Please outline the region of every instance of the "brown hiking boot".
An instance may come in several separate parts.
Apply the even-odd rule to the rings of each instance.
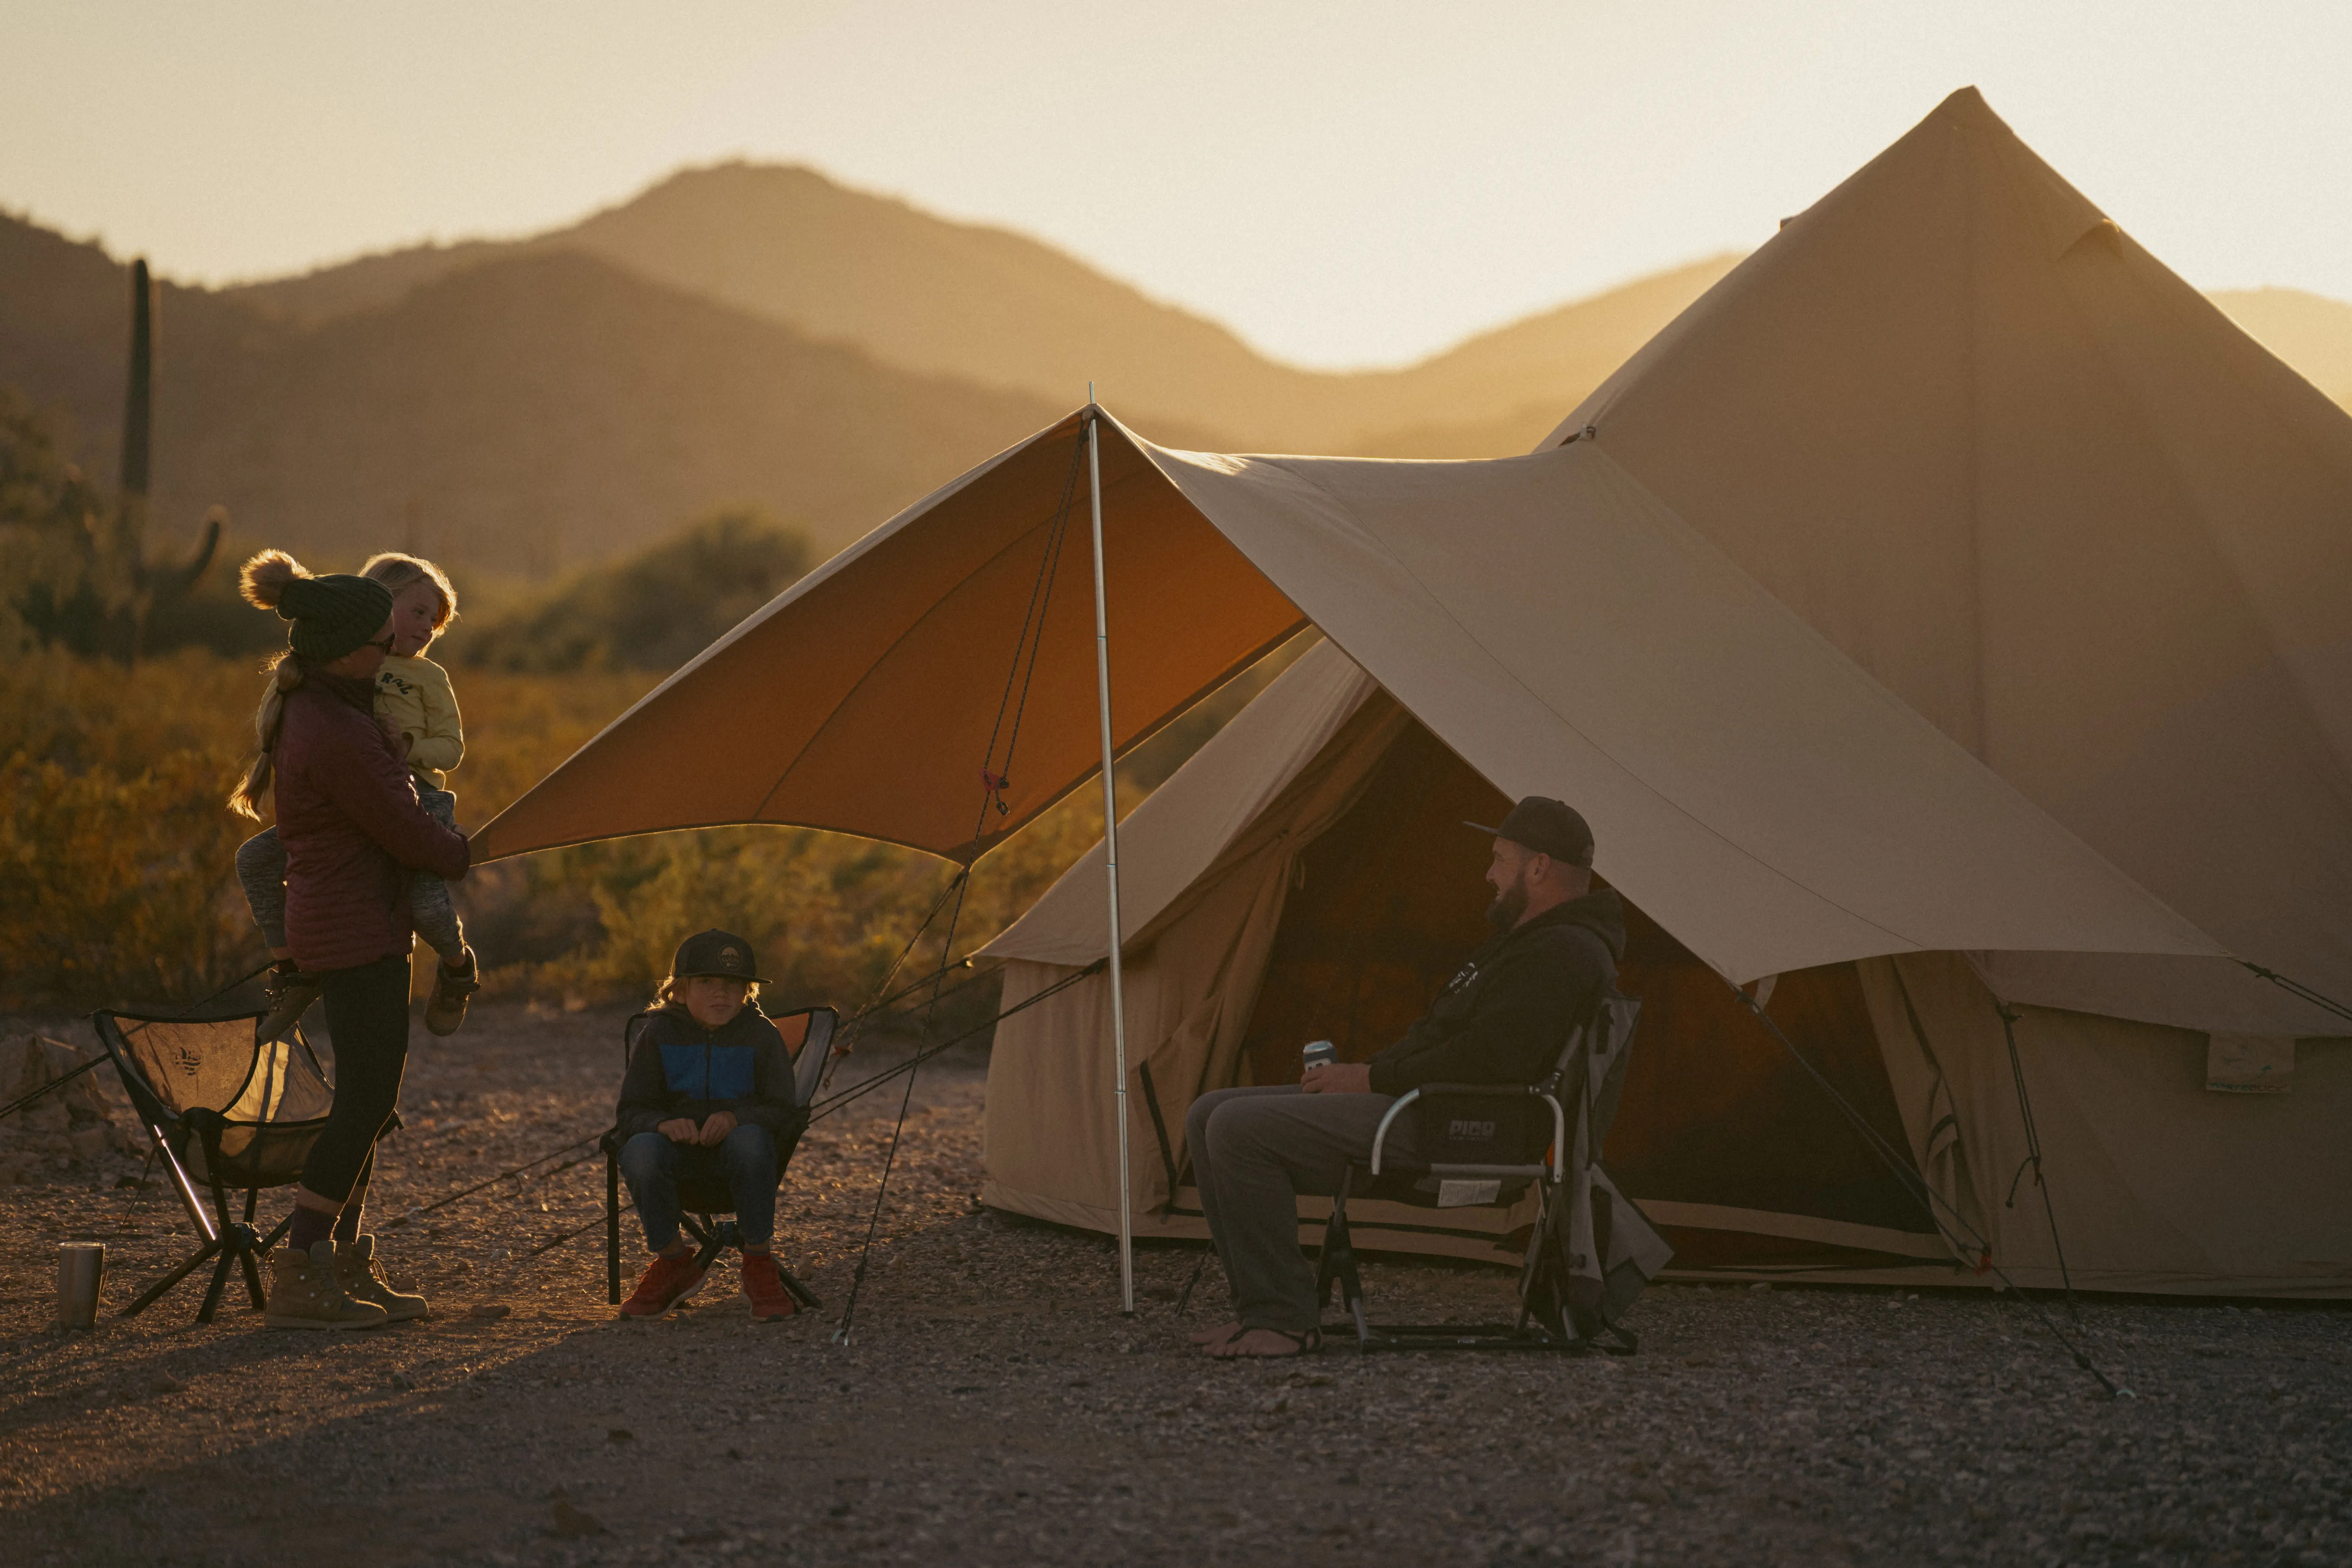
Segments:
[[[277,1040],[293,1027],[322,994],[319,978],[303,973],[290,965],[272,966],[264,980],[269,1007],[259,1026],[261,1040],[266,1043]]]
[[[421,1320],[428,1315],[427,1301],[422,1295],[402,1290],[390,1279],[374,1256],[374,1237],[365,1234],[353,1242],[336,1245],[333,1273],[337,1286],[352,1300],[371,1303],[383,1310],[391,1322]]]
[[[465,1020],[471,994],[479,988],[478,959],[470,948],[467,949],[465,967],[459,971],[451,971],[445,963],[436,962],[435,984],[425,1009],[424,1022],[429,1032],[444,1037],[454,1033]]]
[[[366,1329],[380,1326],[389,1320],[384,1309],[372,1302],[354,1300],[341,1289],[335,1279],[335,1245],[331,1238],[316,1243],[307,1255],[287,1246],[270,1254],[271,1277],[264,1319],[268,1327],[326,1330]]]

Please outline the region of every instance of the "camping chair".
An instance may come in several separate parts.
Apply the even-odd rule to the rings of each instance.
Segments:
[[[786,1053],[793,1104],[805,1111],[814,1100],[838,1026],[838,1013],[831,1007],[819,1006],[774,1017],[779,1034],[773,1049]],[[678,1183],[684,1230],[698,1245],[697,1268],[706,1269],[722,1248],[742,1246],[740,1227],[733,1218],[734,1202],[726,1182],[719,1178],[684,1178]],[[606,1162],[606,1222],[608,1299],[614,1305],[622,1301],[620,1150],[625,1142],[615,1126],[601,1141]],[[814,1310],[822,1302],[779,1258],[779,1271],[784,1287],[803,1309]],[[650,1013],[634,1015],[624,1029],[624,1077]],[[800,1137],[797,1130],[778,1143],[777,1161],[780,1185]]]
[[[1638,1342],[1616,1321],[1672,1252],[1601,1169],[1597,1152],[1616,1108],[1640,1003],[1612,992],[1570,1037],[1549,1076],[1533,1086],[1431,1084],[1402,1095],[1382,1118],[1367,1163],[1345,1172],[1326,1227],[1318,1274],[1318,1295],[1328,1307],[1333,1283],[1339,1284],[1362,1351],[1466,1349],[1633,1353]],[[1430,1209],[1475,1205],[1509,1208],[1533,1189],[1538,1206],[1519,1277],[1517,1316],[1510,1324],[1368,1324],[1348,1213],[1350,1197],[1378,1198]],[[1413,1156],[1388,1147],[1390,1131],[1402,1119],[1412,1127]]]
[[[264,1237],[252,1226],[260,1190],[295,1184],[333,1106],[334,1087],[298,1027],[268,1044],[257,1038],[262,1014],[249,1013],[210,1018],[152,1018],[101,1010],[92,1015],[93,1026],[203,1246],[121,1310],[125,1318],[143,1310],[208,1259],[217,1259],[196,1321],[211,1323],[233,1268],[241,1266],[253,1308],[266,1302],[257,1260],[278,1242],[292,1215]],[[231,1217],[230,1193],[244,1192],[243,1218]],[[204,1183],[213,1199],[210,1215],[199,1198],[196,1183]]]

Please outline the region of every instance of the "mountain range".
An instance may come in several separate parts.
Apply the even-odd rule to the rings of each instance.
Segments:
[[[1218,323],[1156,300],[1044,244],[1000,227],[951,222],[796,167],[733,163],[681,172],[627,202],[541,236],[398,249],[295,276],[214,290],[165,285],[158,311],[155,517],[167,530],[226,501],[241,535],[340,557],[401,544],[488,572],[535,576],[633,550],[717,501],[753,501],[808,527],[822,552],[834,550],[973,464],[1081,403],[1091,380],[1107,407],[1162,444],[1228,450],[1307,450],[1388,457],[1486,457],[1527,450],[1611,370],[1738,261],[1719,256],[1512,323],[1403,369],[1345,374],[1307,371],[1267,359]],[[60,414],[83,462],[108,475],[120,435],[128,268],[100,247],[0,215],[0,379]],[[2352,306],[2291,290],[2263,289],[2213,298],[2338,401],[2352,401]]]

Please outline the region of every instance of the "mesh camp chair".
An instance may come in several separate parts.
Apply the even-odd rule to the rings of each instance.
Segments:
[[[265,1305],[257,1259],[279,1240],[291,1216],[263,1237],[252,1226],[260,1191],[296,1184],[333,1106],[333,1084],[298,1027],[272,1042],[257,1039],[260,1014],[191,1018],[152,1018],[101,1010],[92,1016],[93,1026],[157,1152],[155,1155],[204,1243],[197,1251],[142,1293],[120,1314],[127,1317],[143,1310],[209,1259],[216,1263],[196,1319],[212,1321],[232,1270],[241,1265],[253,1307]],[[231,1194],[244,1193],[242,1218],[231,1215]],[[209,1214],[198,1193],[200,1183],[212,1198]]]
[[[1534,1086],[1431,1084],[1401,1096],[1381,1122],[1367,1163],[1346,1171],[1327,1224],[1318,1268],[1318,1293],[1326,1306],[1338,1284],[1362,1351],[1474,1349],[1631,1353],[1638,1342],[1616,1321],[1672,1252],[1600,1168],[1597,1152],[1616,1108],[1640,1003],[1612,993],[1570,1037],[1549,1076]],[[1515,1205],[1532,1189],[1538,1202],[1519,1278],[1517,1316],[1511,1324],[1368,1324],[1360,1270],[1347,1213],[1350,1197],[1378,1198],[1425,1208]],[[1412,1128],[1412,1157],[1389,1145],[1390,1130],[1402,1120]]]
[[[831,1007],[820,1006],[772,1017],[778,1032],[773,1049],[785,1055],[788,1075],[770,1070],[767,1080],[791,1082],[793,1104],[804,1111],[814,1102],[838,1028],[838,1013]],[[684,1178],[678,1183],[684,1230],[698,1244],[697,1267],[705,1269],[723,1248],[741,1246],[740,1230],[731,1215],[735,1205],[727,1184],[720,1178]],[[606,1222],[608,1300],[616,1304],[622,1300],[620,1217],[622,1211],[619,1153],[625,1141],[615,1127],[605,1133],[601,1142],[606,1160]],[[803,1310],[822,1305],[811,1289],[778,1260],[783,1286]],[[630,1019],[624,1030],[624,1077],[650,1014],[642,1012]],[[777,1163],[780,1184],[799,1140],[798,1129],[778,1142]]]

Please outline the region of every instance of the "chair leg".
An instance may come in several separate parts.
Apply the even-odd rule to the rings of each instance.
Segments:
[[[1352,1319],[1360,1349],[1370,1344],[1370,1337],[1362,1304],[1362,1289],[1359,1263],[1352,1246],[1352,1235],[1347,1214],[1347,1205],[1351,1193],[1354,1172],[1352,1165],[1344,1173],[1327,1229],[1318,1272],[1318,1295],[1323,1305],[1329,1304],[1328,1282],[1337,1279],[1342,1300]]]
[[[194,1253],[150,1287],[117,1315],[125,1318],[134,1316],[156,1301],[198,1268],[214,1258],[226,1245],[224,1240],[215,1239],[208,1241]]]
[[[605,1215],[608,1302],[617,1305],[621,1300],[619,1171],[616,1157],[608,1146],[606,1152]]]
[[[290,1214],[266,1237],[238,1250],[251,1307],[256,1310],[266,1310],[266,1296],[257,1260],[275,1246],[278,1237],[290,1226]],[[252,1226],[257,1205],[258,1189],[247,1189],[244,1212],[244,1231],[247,1236],[254,1235]]]
[[[246,1256],[245,1249],[233,1234],[225,1234],[219,1257],[196,1318],[197,1322],[209,1324],[214,1321],[221,1298],[240,1258]]]
[[[730,1246],[740,1247],[740,1236],[737,1224],[732,1218],[714,1224],[709,1216],[704,1215],[700,1228],[690,1224],[686,1227],[693,1232],[700,1245],[696,1258],[697,1268],[707,1269],[723,1249]]]
[[[824,1304],[804,1283],[790,1270],[782,1268],[780,1261],[779,1273],[785,1289],[803,1310],[815,1310]]]

